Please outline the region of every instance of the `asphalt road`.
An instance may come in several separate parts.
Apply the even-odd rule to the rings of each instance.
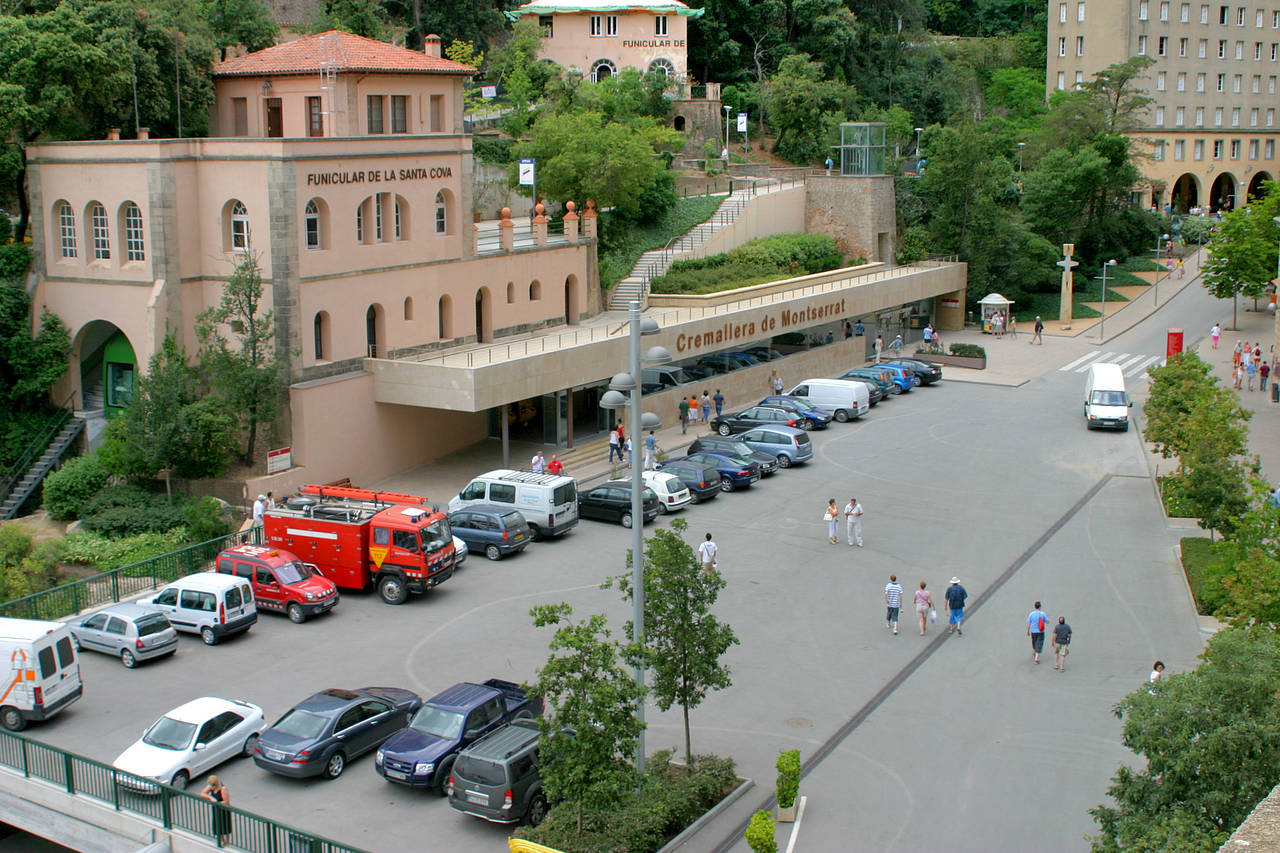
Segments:
[[[1155,656],[1177,671],[1191,667],[1203,642],[1175,558],[1176,533],[1165,528],[1136,433],[1087,433],[1080,416],[1083,375],[1055,369],[1019,388],[943,383],[884,402],[860,421],[813,434],[817,458],[748,489],[688,510],[691,545],[708,529],[720,544],[720,565],[729,582],[718,610],[743,640],[728,656],[735,683],[692,713],[694,750],[733,756],[758,787],[683,849],[746,851],[737,826],[771,791],[777,750],[798,747],[805,761],[822,754],[800,786],[809,801],[796,850],[998,850],[1033,845],[1053,851],[1085,850],[1093,824],[1086,810],[1103,799],[1108,778],[1127,757],[1110,707],[1143,681]],[[430,695],[462,680],[531,679],[546,656],[548,631],[531,627],[528,611],[536,603],[567,601],[581,614],[605,611],[620,631],[630,609],[600,581],[625,570],[628,530],[585,520],[571,535],[494,564],[474,555],[454,578],[429,595],[392,608],[373,595],[346,595],[334,613],[299,626],[266,614],[249,634],[210,649],[185,634],[178,656],[128,671],[104,655],[83,655],[85,698],[32,735],[108,762],[161,713],[197,695],[220,695],[258,702],[272,720],[309,693],[331,686],[394,685]],[[281,779],[240,760],[219,769],[235,804],[373,851],[504,850],[507,830],[455,813],[441,799],[388,784],[375,775],[370,754],[354,762],[337,781]],[[884,628],[882,589],[892,571],[909,592],[923,579],[939,600],[951,575],[959,575],[971,594],[964,637],[919,637],[909,619],[895,637]],[[1032,663],[1023,621],[1036,598],[1054,618],[1065,614],[1076,632],[1067,673]],[[1200,288],[1193,288],[1116,343],[1162,347],[1164,325],[1205,326]],[[843,505],[852,495],[865,505],[864,549],[828,544],[821,513],[829,496]],[[683,743],[679,713],[648,708],[650,752]]]

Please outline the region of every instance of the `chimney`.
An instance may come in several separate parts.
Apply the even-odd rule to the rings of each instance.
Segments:
[[[106,141],[119,141],[120,137],[120,128],[109,128],[107,134]]]
[[[137,140],[149,140],[149,127],[137,127]]]
[[[424,52],[426,55],[438,58],[442,56],[441,39],[439,35],[433,33],[426,36],[424,40]]]

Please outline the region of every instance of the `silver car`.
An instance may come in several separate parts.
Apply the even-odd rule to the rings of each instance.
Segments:
[[[140,661],[173,653],[177,650],[178,640],[177,633],[164,614],[147,610],[132,604],[119,604],[93,614],[70,626],[73,639],[79,649],[106,653],[118,658],[125,667],[132,668]]]
[[[780,425],[761,425],[739,435],[737,438],[755,450],[777,456],[779,465],[785,468],[792,465],[805,462],[813,457],[812,445],[808,434],[801,429]]]

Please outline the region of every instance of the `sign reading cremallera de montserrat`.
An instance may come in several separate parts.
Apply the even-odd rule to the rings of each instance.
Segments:
[[[808,325],[820,320],[837,318],[846,314],[846,299],[839,299],[825,303],[797,309],[784,309],[777,313],[770,313],[758,319],[739,322],[725,321],[710,322],[695,332],[682,332],[677,335],[675,343],[678,353],[740,341],[749,341],[781,329],[791,329]]]
[[[306,173],[306,185],[313,186],[371,183],[382,183],[451,178],[452,172],[450,165],[436,167],[412,167],[347,171],[333,171]]]

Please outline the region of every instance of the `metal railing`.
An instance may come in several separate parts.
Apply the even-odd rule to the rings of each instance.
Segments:
[[[141,817],[170,830],[186,832],[208,840],[213,846],[262,853],[366,853],[361,850],[229,805],[216,804],[188,791],[127,774],[111,766],[15,733],[0,731],[0,767],[28,779],[38,779],[55,786],[69,795],[93,801],[102,806]]]
[[[62,401],[57,410],[46,422],[42,430],[29,444],[22,457],[7,470],[0,481],[0,503],[7,499],[14,486],[26,473],[31,467],[33,462],[45,452],[64,425],[69,421],[73,414],[70,404],[76,392],[72,392]]]
[[[4,617],[49,620],[60,620],[85,610],[108,605],[147,591],[154,590],[181,577],[210,569],[216,557],[223,549],[241,544],[261,544],[261,527],[252,527],[219,538],[196,544],[143,561],[0,604],[0,616]]]

